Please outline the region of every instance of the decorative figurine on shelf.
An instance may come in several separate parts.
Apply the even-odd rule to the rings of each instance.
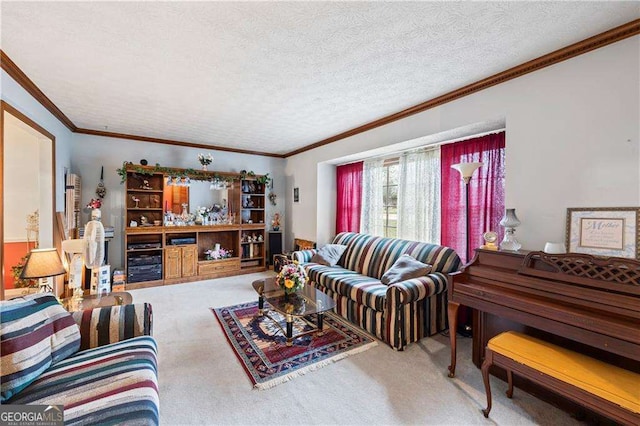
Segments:
[[[273,231],[279,231],[280,227],[280,215],[277,211],[273,216],[272,223],[271,221]]]
[[[258,242],[262,242],[263,241],[263,237],[261,233],[259,236],[258,234],[257,240]]]
[[[141,214],[140,219],[141,226],[147,226],[149,224],[148,219],[146,216],[142,215]]]
[[[157,195],[151,195],[150,199],[151,205],[151,207],[156,208],[160,208],[160,197]]]
[[[151,190],[153,189],[150,185],[148,180],[144,179],[143,182],[142,186],[141,184],[141,189],[147,190]]]
[[[139,208],[139,205],[140,199],[138,198],[134,195],[132,195],[132,199],[135,203],[135,208]]]

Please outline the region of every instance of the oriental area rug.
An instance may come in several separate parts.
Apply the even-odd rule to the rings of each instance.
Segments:
[[[332,313],[325,313],[323,328],[323,335],[309,334],[293,340],[293,346],[286,347],[286,338],[274,321],[277,320],[281,327],[286,328],[286,323],[283,316],[272,310],[268,313],[273,319],[258,315],[258,302],[252,302],[227,307],[212,309],[216,316],[231,346],[253,384],[254,388],[267,389],[314,370],[377,345],[376,340]],[[301,319],[296,319],[294,323],[294,335],[310,330],[311,326]],[[308,321],[315,324],[315,315],[309,315]]]

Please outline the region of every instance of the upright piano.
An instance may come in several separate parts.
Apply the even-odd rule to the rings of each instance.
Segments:
[[[457,330],[457,308],[462,305],[474,308],[473,361],[478,367],[482,362],[487,341],[492,337],[508,329],[515,329],[560,344],[631,370],[640,372],[640,261],[622,258],[600,258],[583,254],[547,254],[543,252],[515,252],[478,249],[473,260],[460,272],[450,275],[448,291],[448,316],[450,330]],[[450,332],[451,343],[451,363],[449,367],[449,377],[454,377],[456,365],[456,332]]]

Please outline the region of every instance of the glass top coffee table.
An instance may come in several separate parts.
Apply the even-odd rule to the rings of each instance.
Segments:
[[[258,315],[265,316],[271,319],[286,336],[286,346],[292,346],[293,340],[308,334],[314,333],[318,336],[323,335],[323,321],[325,312],[331,310],[335,307],[335,301],[322,292],[306,284],[303,289],[291,295],[285,295],[284,290],[278,287],[275,282],[275,277],[268,278],[254,281],[252,285],[258,294],[259,309]],[[314,329],[293,335],[293,324],[294,318],[301,318]],[[268,309],[265,309],[265,300],[270,305],[273,310],[283,315],[286,321],[286,330],[281,327],[277,320],[269,315]],[[316,314],[316,320],[315,324],[304,317]]]
[[[113,292],[105,295],[85,295],[82,299],[76,300],[72,297],[62,299],[62,306],[70,312],[101,307],[124,305],[132,304],[133,300],[131,294],[127,292]]]

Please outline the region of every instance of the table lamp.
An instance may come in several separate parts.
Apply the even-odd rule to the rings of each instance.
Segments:
[[[53,281],[52,277],[67,273],[66,272],[56,248],[48,248],[46,249],[35,249],[31,251],[24,267],[20,275],[20,279],[39,279],[40,292],[53,292]]]

